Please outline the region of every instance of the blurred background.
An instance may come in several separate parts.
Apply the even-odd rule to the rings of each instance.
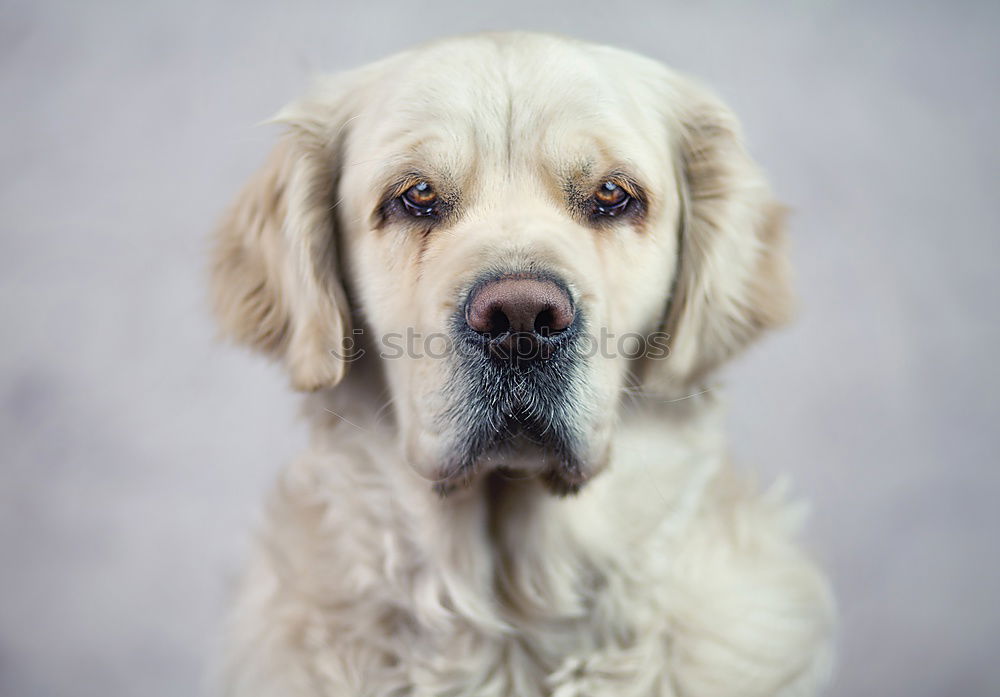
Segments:
[[[436,36],[487,29],[532,28],[615,44],[659,58],[714,85],[742,118],[752,150],[793,212],[791,227],[802,312],[795,326],[762,342],[726,372],[735,458],[768,480],[787,473],[797,494],[814,504],[807,540],[832,574],[841,609],[840,665],[831,696],[984,697],[1000,694],[1000,559],[997,537],[1000,527],[1000,371],[997,366],[1000,248],[997,135],[1000,2],[629,2],[299,2],[4,2],[0,3],[0,526],[0,695],[12,697],[198,694],[215,649],[230,584],[238,573],[261,502],[279,467],[305,446],[296,401],[278,368],[239,349],[217,344],[205,301],[207,236],[218,215],[276,140],[275,128],[255,125],[301,92],[314,74],[346,69]]]

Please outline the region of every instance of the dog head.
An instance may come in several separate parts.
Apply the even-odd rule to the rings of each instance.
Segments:
[[[606,463],[623,393],[635,388],[664,397],[683,395],[764,329],[781,322],[788,308],[780,209],[741,143],[738,124],[728,109],[704,89],[653,61],[620,50],[538,35],[507,34],[454,39],[424,46],[324,82],[277,117],[289,130],[265,167],[241,194],[218,231],[213,277],[216,312],[228,334],[283,359],[296,389],[332,389],[350,367],[344,341],[365,334],[366,361],[377,361],[391,395],[403,457],[446,490],[497,466],[538,474],[558,492],[574,491]]]

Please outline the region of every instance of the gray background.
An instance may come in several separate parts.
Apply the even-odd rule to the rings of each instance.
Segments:
[[[318,4],[80,2],[0,5],[0,328],[0,691],[5,697],[197,694],[260,501],[278,467],[303,446],[304,434],[282,374],[262,359],[216,343],[205,303],[205,237],[221,209],[266,153],[276,131],[254,125],[301,91],[313,73],[349,68],[429,37],[481,29],[538,28],[618,44],[664,60],[713,84],[743,117],[752,149],[793,211],[792,226],[802,308],[799,323],[756,348],[729,371],[733,449],[739,461],[771,478],[785,472],[814,507],[809,540],[834,577],[842,613],[841,664],[832,695],[1000,695],[1000,560],[998,552],[998,321],[998,3],[691,3],[417,2]]]

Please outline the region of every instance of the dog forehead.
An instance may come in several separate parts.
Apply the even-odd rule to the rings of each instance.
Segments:
[[[629,54],[623,52],[611,60],[599,60],[592,53],[599,48],[582,43],[530,35],[511,35],[499,34],[446,40],[401,53],[385,73],[393,105],[403,110],[411,109],[420,118],[429,114],[474,115],[479,118],[494,113],[502,115],[515,106],[529,106],[553,102],[590,101],[606,93],[615,84],[607,81],[607,73],[614,70],[613,61],[627,61]]]
[[[652,153],[663,132],[648,92],[650,62],[621,51],[538,35],[488,35],[441,42],[402,54],[383,73],[380,98],[370,103],[362,140],[367,153],[380,162],[408,160],[461,176],[478,164],[481,169],[508,169],[519,164],[534,167],[541,165],[558,170],[594,165],[596,169]]]

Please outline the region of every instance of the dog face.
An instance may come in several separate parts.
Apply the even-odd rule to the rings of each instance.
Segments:
[[[391,396],[405,460],[445,491],[497,466],[541,475],[555,492],[574,491],[608,462],[622,394],[632,388],[666,397],[683,394],[765,327],[781,321],[787,307],[778,209],[740,143],[738,125],[714,97],[656,63],[621,51],[548,37],[516,34],[455,39],[410,51],[325,83],[277,117],[291,129],[263,171],[248,185],[219,230],[214,273],[215,303],[223,326],[237,338],[284,358],[296,387],[309,390],[334,387],[345,372],[344,337],[363,337],[367,361],[378,360]]]

